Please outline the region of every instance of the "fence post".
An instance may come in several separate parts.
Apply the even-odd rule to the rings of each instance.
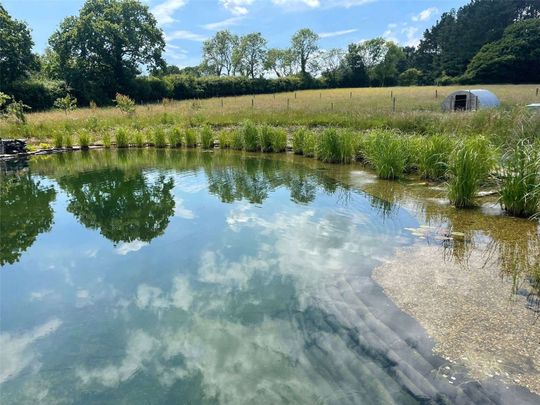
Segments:
[[[254,104],[254,98],[252,98],[251,102],[251,106],[253,110]]]
[[[350,92],[350,99],[352,99],[352,92]]]
[[[334,108],[334,104],[332,101],[331,106],[331,110],[335,109]]]
[[[225,107],[224,106],[224,102],[222,97],[221,99],[221,108]]]
[[[390,98],[393,99],[393,91],[391,91]]]
[[[294,91],[294,97],[296,100],[297,95],[296,91],[295,93]]]
[[[291,99],[287,98],[287,110],[289,110],[290,100]]]
[[[322,99],[322,92],[320,92],[320,99]],[[537,88],[537,90],[538,90],[538,89]]]
[[[538,98],[539,92],[539,88],[536,88],[536,95]]]
[[[275,92],[273,95],[273,99],[275,99]]]
[[[393,97],[392,100],[392,111],[395,112],[396,110],[396,97]]]
[[[437,100],[438,96],[438,92],[436,88],[435,93],[435,97]]]

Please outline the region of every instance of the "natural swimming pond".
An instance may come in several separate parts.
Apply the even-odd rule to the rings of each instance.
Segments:
[[[372,278],[373,269],[392,258],[397,250],[415,246],[422,223],[409,209],[354,186],[354,174],[345,182],[342,173],[332,173],[328,166],[309,167],[293,159],[224,152],[148,150],[75,152],[32,159],[27,168],[2,176],[0,388],[2,403],[263,403],[348,404],[424,403],[431,400],[440,403],[534,403],[539,398],[521,388],[491,380],[480,383],[460,372],[449,377],[450,362],[432,352],[434,343],[416,320],[399,309]]]

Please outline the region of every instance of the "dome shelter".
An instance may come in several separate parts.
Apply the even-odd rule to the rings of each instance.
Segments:
[[[442,112],[455,111],[475,111],[484,108],[493,108],[500,105],[500,101],[494,93],[484,89],[475,89],[471,90],[462,90],[454,91],[445,98],[442,104]]]

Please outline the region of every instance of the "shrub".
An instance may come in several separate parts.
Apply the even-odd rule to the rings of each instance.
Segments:
[[[238,150],[242,150],[243,148],[243,134],[241,129],[237,129],[232,132],[231,147],[233,149]]]
[[[169,140],[169,144],[171,148],[177,148],[181,146],[182,144],[182,133],[180,127],[176,127],[174,128],[168,132]]]
[[[127,129],[125,128],[118,128],[116,132],[116,146],[119,148],[129,147],[129,133]]]
[[[298,130],[293,134],[292,141],[292,148],[294,153],[300,155],[304,154],[304,146],[306,135],[306,129],[303,128]]]
[[[111,146],[111,137],[109,132],[105,132],[103,135],[102,141],[105,148],[110,148]]]
[[[305,133],[303,147],[304,156],[309,157],[314,157],[316,152],[316,148],[317,140],[316,135],[311,131],[306,131]]]
[[[63,146],[64,141],[64,137],[62,132],[58,130],[57,130],[53,132],[53,144],[55,148],[62,148]]]
[[[116,93],[115,99],[114,101],[116,105],[116,107],[126,114],[133,114],[135,110],[135,102],[129,96],[118,93]]]
[[[353,146],[351,133],[347,131],[343,131],[339,132],[334,129],[326,129],[321,135],[318,140],[317,147],[317,158],[323,162],[334,163],[348,163],[352,160],[353,154]]]
[[[249,120],[245,120],[242,126],[241,132],[242,134],[242,140],[243,148],[247,151],[256,151],[260,149],[259,141],[258,128],[253,122]]]
[[[195,131],[191,128],[186,128],[186,129],[184,133],[185,145],[190,148],[198,146],[197,145],[197,136]]]
[[[448,184],[448,193],[450,201],[457,207],[461,208],[474,206],[474,198],[479,187],[486,179],[494,163],[493,154],[489,142],[483,137],[473,137],[460,142],[455,148],[450,158],[449,169],[450,180]]]
[[[271,127],[267,125],[263,125],[258,131],[259,137],[258,143],[259,143],[262,152],[272,152],[273,148],[272,147],[272,139],[274,135],[274,128]]]
[[[231,147],[232,145],[233,138],[233,134],[231,131],[225,130],[221,130],[218,135],[218,140],[220,149],[226,149]]]
[[[79,144],[82,150],[83,149],[88,149],[91,142],[91,136],[88,130],[81,130],[78,134],[79,140]]]
[[[419,172],[422,177],[426,179],[437,180],[443,180],[446,176],[450,155],[454,144],[448,136],[439,135],[435,135],[421,140],[417,151]]]
[[[143,147],[145,143],[143,132],[139,130],[137,130],[134,134],[133,140],[134,144],[138,147]]]
[[[271,139],[271,143],[272,149],[275,152],[283,152],[286,150],[287,146],[287,136],[286,131],[280,128],[277,128],[273,130],[273,135]]]
[[[72,148],[73,146],[73,142],[71,134],[67,133],[66,132],[64,139],[65,147],[68,148]]]
[[[214,147],[214,140],[213,133],[212,129],[208,126],[204,126],[200,131],[200,143],[202,148],[205,149],[210,149]]]
[[[366,154],[367,160],[373,167],[380,178],[385,179],[392,179],[399,178],[403,174],[406,167],[408,156],[407,149],[404,141],[399,135],[392,131],[386,130],[376,130],[371,133],[366,144]]]
[[[153,131],[153,142],[156,148],[163,148],[167,146],[166,142],[166,138],[164,130],[160,127],[156,127]]]
[[[502,162],[502,169],[503,177],[502,186],[500,192],[500,203],[503,208],[512,215],[522,217],[528,217],[532,216],[540,211],[540,152],[532,145],[524,141],[520,141],[517,145],[504,156]]]
[[[65,97],[61,97],[56,99],[54,102],[54,106],[55,108],[63,110],[65,112],[66,116],[68,112],[73,110],[77,108],[77,99],[73,97],[68,93],[67,93]]]

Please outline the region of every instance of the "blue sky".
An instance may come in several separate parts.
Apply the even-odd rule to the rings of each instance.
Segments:
[[[414,1],[396,0],[145,0],[157,18],[166,36],[167,44],[165,58],[168,62],[182,67],[199,64],[201,56],[202,41],[221,29],[228,29],[237,34],[245,34],[251,32],[261,32],[268,41],[268,47],[287,47],[293,33],[301,28],[308,27],[321,35],[320,46],[325,49],[337,47],[344,48],[350,43],[381,36],[393,40],[401,45],[413,45],[417,43],[424,30],[432,26],[443,12],[466,4],[469,0],[418,0]],[[36,52],[42,52],[47,45],[48,39],[65,17],[77,14],[85,0],[0,0],[12,16],[25,21],[31,26]]]

